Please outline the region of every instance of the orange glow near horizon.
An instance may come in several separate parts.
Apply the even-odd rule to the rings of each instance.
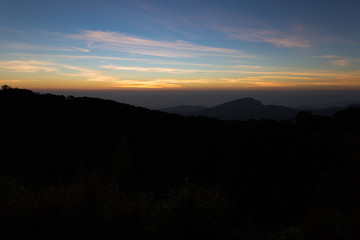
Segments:
[[[204,89],[210,90],[223,89],[241,89],[264,88],[272,89],[279,88],[317,88],[320,86],[326,88],[336,86],[343,88],[360,88],[360,71],[355,71],[325,70],[299,69],[295,68],[291,69],[278,68],[261,66],[250,66],[242,65],[216,66],[209,68],[196,65],[190,69],[174,66],[170,68],[166,67],[145,67],[110,65],[106,65],[81,67],[65,63],[61,63],[54,61],[43,61],[38,60],[16,61],[0,61],[0,84],[32,89],[112,89]]]

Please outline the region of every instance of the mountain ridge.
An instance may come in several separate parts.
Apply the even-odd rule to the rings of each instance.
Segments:
[[[284,120],[294,119],[299,112],[304,111],[317,115],[327,116],[331,116],[338,111],[352,107],[360,107],[360,104],[354,103],[343,106],[333,106],[325,108],[316,109],[306,108],[302,109],[270,104],[265,106],[262,102],[251,97],[247,97],[230,101],[208,108],[201,106],[196,106],[186,105],[186,109],[185,111],[182,104],[176,107],[160,109],[158,110],[164,112],[173,113],[186,116],[197,116],[210,117],[222,120],[240,120],[244,121],[251,119],[259,120],[263,119]],[[196,108],[204,108],[196,112]]]

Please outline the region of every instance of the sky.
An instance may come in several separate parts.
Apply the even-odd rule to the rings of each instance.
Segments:
[[[272,92],[360,90],[360,13],[360,2],[355,0],[330,1],[260,0],[154,0],[150,1],[140,0],[71,0],[1,0],[0,5],[0,84],[42,91],[88,91],[92,92],[117,91],[125,93],[145,93],[160,96],[171,96],[170,92],[204,92],[249,91]],[[143,99],[142,105],[147,106],[148,99]]]

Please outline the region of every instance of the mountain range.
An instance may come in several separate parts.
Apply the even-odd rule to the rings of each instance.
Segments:
[[[295,118],[298,113],[302,111],[310,112],[315,115],[331,116],[338,111],[352,107],[359,107],[360,104],[356,103],[347,103],[347,105],[330,107],[321,109],[299,109],[276,105],[264,105],[261,101],[251,98],[243,98],[228,102],[212,107],[208,108],[201,106],[182,105],[170,108],[160,109],[160,111],[187,116],[200,116],[216,118],[222,120],[245,120],[254,119],[259,120],[263,119],[286,120]]]

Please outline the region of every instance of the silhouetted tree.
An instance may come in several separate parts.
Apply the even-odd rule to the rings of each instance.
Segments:
[[[2,90],[8,90],[13,88],[7,85],[3,85],[2,88]]]

